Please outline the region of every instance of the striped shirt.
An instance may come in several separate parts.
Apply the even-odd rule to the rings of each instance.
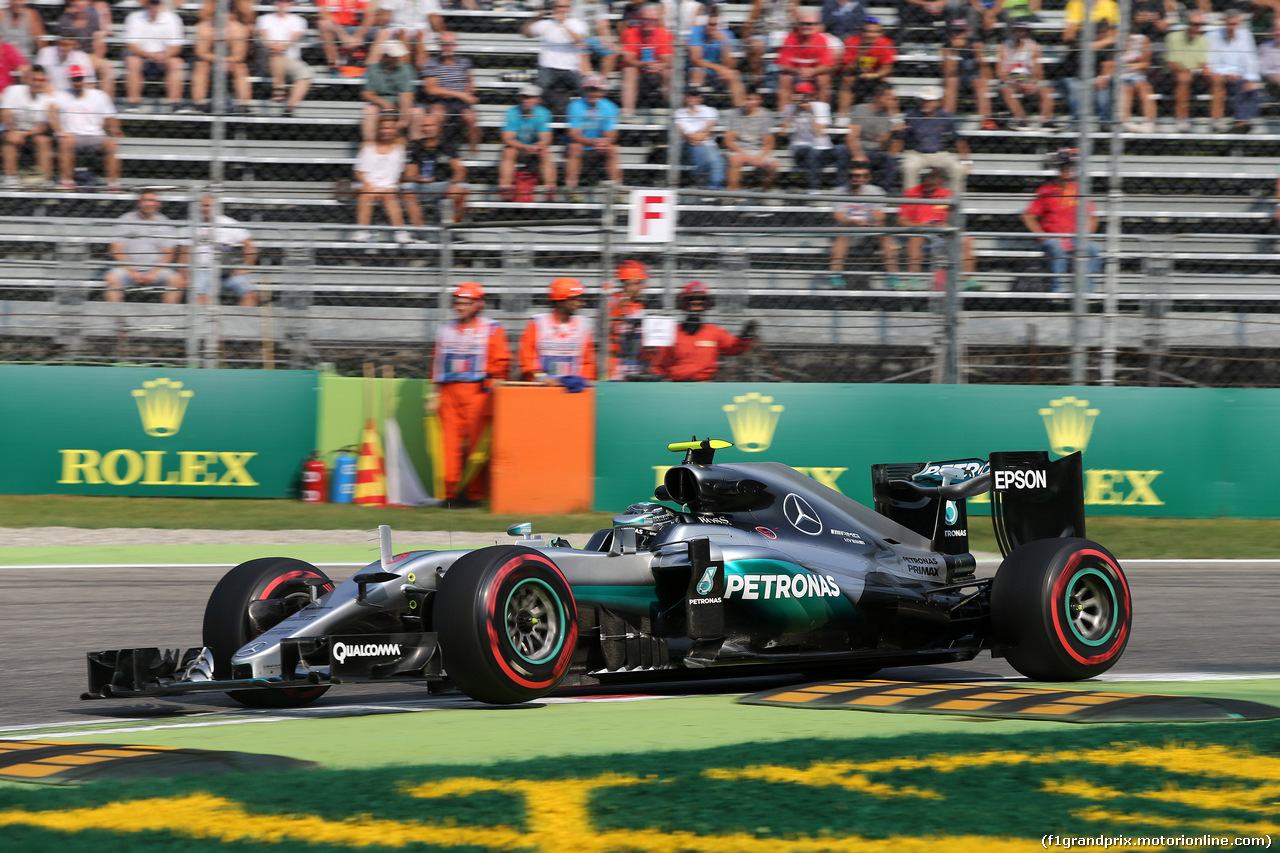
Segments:
[[[426,62],[423,71],[423,78],[434,77],[440,86],[451,91],[466,92],[472,64],[468,58],[455,56],[454,61],[449,64],[443,64],[437,58],[433,57]]]

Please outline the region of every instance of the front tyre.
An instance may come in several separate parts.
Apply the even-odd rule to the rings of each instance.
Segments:
[[[1065,538],[1034,541],[1016,549],[1002,563],[993,582],[991,600],[993,639],[1005,648],[1005,658],[1020,674],[1038,681],[1071,681],[1094,677],[1111,668],[1124,652],[1131,631],[1132,615],[1130,592],[1123,571],[1108,550],[1088,539]]]
[[[323,572],[310,564],[296,559],[275,557],[251,560],[232,569],[217,584],[207,603],[203,625],[203,643],[213,653],[215,679],[232,678],[231,657],[255,637],[299,610],[312,600],[308,580],[324,581],[319,590],[327,593],[334,585]],[[271,708],[299,707],[313,702],[327,691],[328,687],[268,688],[227,691],[231,698],[248,707]]]
[[[515,546],[498,546],[467,553],[451,565],[438,582],[433,619],[447,673],[460,690],[478,701],[494,704],[515,704],[530,701],[548,693],[566,676],[577,642],[577,607],[568,583],[555,563],[539,550]]]

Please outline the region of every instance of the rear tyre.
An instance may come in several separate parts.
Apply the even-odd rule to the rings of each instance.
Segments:
[[[215,678],[228,679],[232,677],[231,658],[238,650],[310,601],[310,591],[306,580],[323,579],[322,593],[331,590],[334,585],[323,572],[310,564],[296,559],[275,557],[251,560],[232,569],[217,584],[206,606],[203,625],[203,644],[213,651]],[[248,707],[267,708],[299,707],[313,702],[328,690],[328,686],[299,688],[269,688],[227,691],[232,699]],[[255,607],[252,619],[249,608],[256,602],[279,602],[279,607]]]
[[[1066,538],[1034,541],[1016,549],[1002,562],[992,586],[991,607],[993,639],[1005,648],[1005,658],[1020,673],[1035,681],[1071,681],[1094,677],[1111,668],[1124,652],[1131,631],[1132,613],[1129,586],[1117,561],[1105,548],[1087,539]]]
[[[438,581],[433,620],[447,673],[460,690],[478,701],[494,704],[514,704],[531,701],[551,691],[566,676],[578,640],[576,604],[566,579],[554,562],[538,550],[515,546],[497,546],[468,553],[453,563]]]

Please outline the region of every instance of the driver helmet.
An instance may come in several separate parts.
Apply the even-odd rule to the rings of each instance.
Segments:
[[[695,296],[700,296],[705,299],[707,309],[714,308],[715,298],[709,287],[700,281],[689,281],[681,290],[677,297],[677,309],[682,310],[687,310],[690,299]]]
[[[674,513],[668,508],[660,503],[645,501],[629,505],[623,514],[614,517],[615,526],[641,527],[648,530],[657,531],[675,522],[676,518]]]
[[[1055,168],[1060,169],[1067,166],[1075,167],[1079,162],[1079,150],[1075,148],[1063,148],[1054,153],[1049,155],[1050,165]]]
[[[554,279],[550,286],[548,294],[549,301],[554,302],[562,301],[583,295],[585,291],[578,279],[566,277]]]

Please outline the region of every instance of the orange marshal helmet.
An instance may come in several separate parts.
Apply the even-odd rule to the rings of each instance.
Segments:
[[[620,281],[635,280],[633,279],[647,280],[649,276],[646,265],[641,262],[636,260],[626,260],[619,264],[616,269],[616,278]]]
[[[463,282],[456,287],[453,293],[453,298],[463,298],[484,301],[485,297],[484,291],[481,285],[475,282]]]
[[[567,277],[554,279],[549,288],[548,298],[552,303],[582,296],[585,291],[578,279]]]

